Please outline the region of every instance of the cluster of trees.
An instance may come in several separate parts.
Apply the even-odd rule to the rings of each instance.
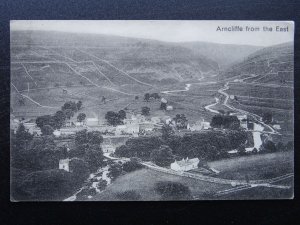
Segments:
[[[73,158],[75,157],[83,159],[86,162],[90,172],[94,172],[95,171],[100,167],[105,165],[104,159],[103,152],[100,146],[100,145],[103,141],[103,137],[99,131],[92,131],[88,132],[86,129],[80,131],[76,133],[75,138],[75,147],[76,148],[71,151],[69,156]]]
[[[39,200],[44,199],[55,199],[60,200],[77,189],[88,176],[90,172],[93,172],[105,164],[102,150],[100,146],[103,140],[102,136],[97,131],[89,132],[85,130],[77,133],[75,139],[75,149],[69,152],[66,146],[57,146],[54,140],[53,136],[43,136],[35,139],[25,128],[21,123],[15,134],[11,131],[11,164],[13,172],[12,175],[12,197],[18,199],[28,199],[32,200],[37,199]],[[58,169],[59,159],[70,158],[69,166],[71,173]]]
[[[263,113],[262,117],[262,121],[266,123],[271,123],[273,121],[273,117],[271,112],[266,112],[264,113]]]
[[[153,94],[146,93],[144,96],[144,100],[147,102],[152,99],[160,99],[161,98],[159,94],[157,93],[151,93]]]
[[[150,114],[150,108],[145,106],[146,107],[142,107],[142,115],[147,116],[151,115]]]
[[[43,135],[48,135],[52,134],[55,129],[60,129],[65,123],[66,119],[69,119],[74,116],[74,112],[75,113],[82,108],[82,103],[83,102],[79,101],[77,103],[72,101],[68,101],[60,108],[62,109],[58,111],[53,115],[46,115],[38,117],[37,116],[36,123],[39,128],[40,128]],[[85,113],[83,117],[81,114],[80,119],[84,120],[85,118]]]
[[[292,141],[290,141],[285,144],[281,142],[279,142],[275,144],[273,141],[269,140],[264,142],[263,143],[260,148],[260,153],[270,153],[282,151],[293,151],[294,149],[294,142]]]
[[[39,138],[35,138],[26,130],[22,124],[18,128],[15,135],[13,131],[11,134],[11,156],[12,178],[12,198],[19,200],[44,200],[55,199],[60,200],[68,194],[72,193],[79,186],[86,177],[88,173],[88,169],[84,167],[84,162],[71,161],[70,168],[75,172],[71,173],[58,169],[59,160],[68,156],[68,152],[66,147],[57,147],[52,136],[43,136]]]
[[[151,153],[154,149],[158,149],[163,143],[163,141],[158,137],[139,137],[137,138],[133,138],[126,141],[125,145],[123,145],[119,147],[117,147],[114,154],[117,156],[130,158],[131,157],[137,157],[142,159],[149,160],[150,158]]]
[[[237,117],[238,116],[222,115],[214,115],[212,119],[210,125],[215,128],[220,128],[231,129],[236,130],[240,128],[240,122]]]
[[[114,126],[118,125],[123,124],[123,121],[126,117],[126,112],[124,110],[120,110],[119,112],[108,111],[105,116],[105,118],[110,125]]]
[[[110,168],[107,170],[109,171],[108,176],[109,177],[113,180],[114,180],[119,176],[122,174],[129,172],[132,172],[139,169],[143,168],[145,167],[141,164],[140,163],[138,158],[134,157],[133,157],[129,159],[131,160],[124,163],[116,162],[110,165]]]
[[[228,156],[228,151],[237,148],[245,143],[247,139],[247,134],[243,131],[229,130],[226,132],[216,132],[218,131],[201,133],[185,134],[183,137],[174,135],[172,130],[167,124],[163,128],[163,138],[155,137],[140,137],[128,140],[125,144],[116,149],[115,154],[120,157],[138,157],[146,160],[150,160],[157,164],[157,165],[164,166],[170,165],[174,160],[174,156],[185,158],[187,157],[192,158],[196,157],[205,160],[214,160],[224,158]]]
[[[182,129],[186,129],[187,127],[188,121],[185,115],[183,114],[177,114],[173,119],[174,123],[175,121],[176,127],[178,130]]]
[[[247,133],[243,131],[230,130],[226,132],[214,132],[216,131],[201,133],[187,134],[182,137],[174,136],[168,139],[167,143],[173,151],[175,155],[186,158],[187,157],[192,158],[196,157],[200,159],[209,160],[215,160],[228,157],[227,153],[229,150],[236,149],[245,143],[247,139]]]
[[[159,149],[154,149],[151,153],[150,157],[151,161],[158,165],[163,167],[168,166],[172,163],[174,162],[174,156],[170,147],[166,145],[163,145],[158,148]]]

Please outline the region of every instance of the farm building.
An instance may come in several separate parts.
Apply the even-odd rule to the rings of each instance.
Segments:
[[[187,159],[183,159],[179,161],[174,160],[176,161],[170,165],[172,170],[178,171],[182,172],[187,171],[198,168],[199,159],[197,158],[190,159],[186,158]]]
[[[70,159],[68,158],[64,159],[59,160],[59,169],[66,170],[64,171],[70,172],[69,165]]]
[[[139,131],[142,132],[146,132],[153,131],[154,127],[154,124],[150,122],[146,122],[144,123],[140,123],[139,126]]]
[[[158,117],[152,117],[151,120],[151,122],[155,124],[160,123],[160,118]]]
[[[115,147],[111,144],[102,144],[101,146],[104,153],[113,153],[115,151]]]
[[[166,109],[168,111],[172,111],[173,110],[173,106],[169,105],[168,105]]]
[[[86,121],[86,125],[89,126],[98,126],[99,125],[99,121],[98,118],[87,118]]]

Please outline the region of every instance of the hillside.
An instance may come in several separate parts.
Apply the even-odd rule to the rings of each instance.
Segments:
[[[293,70],[294,64],[293,57],[294,53],[293,48],[293,43],[286,43],[282,44],[264,48],[255,52],[247,57],[246,59],[241,62],[234,65],[229,69],[222,73],[223,78],[230,78],[234,77],[241,76],[240,78],[246,78],[246,76],[252,76],[252,78],[247,78],[247,82],[272,83],[272,84],[289,83],[293,83]]]
[[[57,32],[33,31],[13,31],[11,34],[11,57],[13,62],[18,62],[31,61],[38,62],[45,61],[68,62],[73,66],[77,67],[76,71],[81,70],[94,74],[99,73],[90,81],[98,83],[98,79],[117,85],[143,82],[155,85],[174,83],[185,80],[198,79],[202,76],[202,72],[215,71],[218,67],[216,62],[186,48],[169,43],[143,39],[139,39],[93,34],[84,34]],[[48,66],[48,63],[37,65],[40,67]],[[53,86],[51,79],[47,86]],[[14,72],[11,76],[20,76]],[[74,81],[78,84],[81,81]],[[19,70],[16,68],[12,71]]]
[[[185,47],[192,50],[194,53],[203,55],[210,59],[212,59],[217,62],[221,69],[226,68],[227,68],[233,64],[245,59],[245,57],[246,57],[258,50],[262,48],[263,47],[257,46],[245,45],[223,44],[203,42],[184,42],[186,43],[181,43],[181,46]]]

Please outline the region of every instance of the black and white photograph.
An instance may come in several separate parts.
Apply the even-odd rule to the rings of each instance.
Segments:
[[[173,201],[294,199],[294,21],[190,20],[10,20],[10,198],[11,202],[34,201]]]

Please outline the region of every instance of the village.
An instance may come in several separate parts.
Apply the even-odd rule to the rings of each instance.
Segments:
[[[97,131],[101,133],[104,141],[101,145],[102,150],[105,156],[109,158],[110,154],[114,153],[116,148],[124,144],[128,139],[143,136],[160,136],[164,125],[171,127],[174,132],[181,136],[188,133],[206,132],[212,130],[225,130],[223,129],[211,127],[210,122],[206,121],[202,119],[192,124],[191,125],[185,117],[184,121],[180,120],[176,121],[176,119],[166,115],[161,117],[155,116],[145,116],[140,113],[128,113],[127,111],[126,118],[122,119],[122,124],[114,126],[96,117],[86,118],[82,120],[71,118],[65,122],[65,123],[60,129],[56,129],[53,131],[53,135],[63,146],[67,146],[70,151],[69,143],[71,143],[76,133],[83,130],[92,131]],[[16,132],[20,124],[23,124],[26,130],[35,137],[40,137],[42,134],[41,130],[33,119],[16,119],[11,113],[11,129]],[[184,159],[170,163],[170,169],[177,171],[187,171],[198,168],[199,160],[198,158],[188,159]],[[248,131],[253,131],[256,124],[250,121],[246,114],[230,113],[229,116],[236,116],[239,122],[240,129]],[[254,146],[246,149],[246,151],[251,151],[255,148],[259,150],[260,146],[262,143],[260,136],[260,129],[253,133],[254,139]],[[69,167],[70,159],[66,158],[67,159],[60,159],[58,168],[70,172]],[[164,97],[159,100],[166,111],[173,111],[173,106],[168,104],[168,102]],[[234,149],[227,152],[230,154],[236,154],[238,151]]]

